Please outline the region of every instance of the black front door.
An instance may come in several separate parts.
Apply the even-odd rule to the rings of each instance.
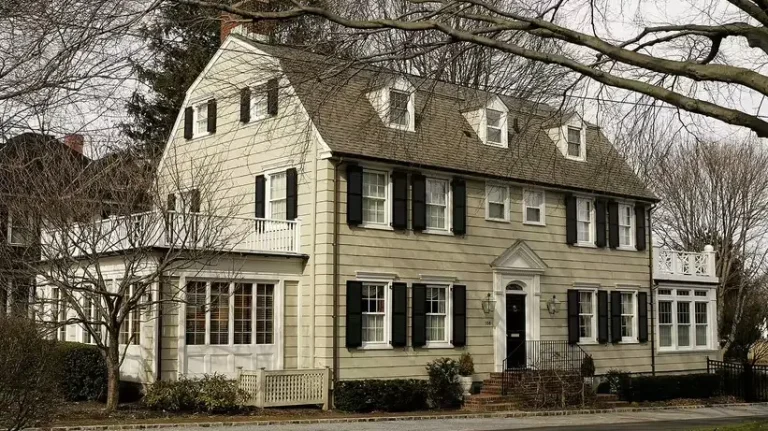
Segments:
[[[525,331],[526,322],[525,309],[525,295],[506,294],[506,329],[507,359],[506,363],[507,369],[522,368],[526,367],[526,354]]]

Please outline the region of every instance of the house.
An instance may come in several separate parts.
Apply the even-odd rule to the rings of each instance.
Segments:
[[[152,247],[170,247],[174,236],[218,219],[234,235],[216,243],[222,255],[213,263],[166,272],[154,295],[179,296],[180,302],[165,302],[131,324],[137,346],[130,346],[124,373],[147,382],[219,372],[235,377],[240,371],[330,368],[335,379],[424,377],[426,363],[436,358],[471,353],[481,378],[508,368],[558,366],[555,362],[592,355],[599,374],[614,368],[632,372],[682,372],[705,368],[707,356],[718,356],[714,260],[711,249],[689,252],[651,251],[649,214],[657,199],[632,172],[600,130],[575,113],[564,115],[549,107],[418,77],[351,65],[342,61],[263,42],[241,27],[225,38],[221,47],[189,90],[158,168],[158,181],[168,197]],[[115,281],[122,275],[120,245],[108,255]],[[192,248],[202,247],[193,235]]]

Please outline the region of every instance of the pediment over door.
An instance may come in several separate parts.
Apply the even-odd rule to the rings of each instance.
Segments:
[[[541,274],[545,272],[548,268],[545,262],[522,240],[518,240],[503,253],[492,262],[491,266],[494,271],[504,272],[506,271],[523,272]]]

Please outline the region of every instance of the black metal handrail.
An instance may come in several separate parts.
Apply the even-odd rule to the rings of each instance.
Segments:
[[[566,341],[546,340],[528,340],[513,350],[504,360],[502,364],[502,395],[506,395],[511,385],[512,375],[517,372],[533,370],[548,370],[570,372],[581,372],[581,367],[584,360],[588,355],[578,344],[570,344]],[[510,359],[519,357],[521,348],[525,348],[525,363],[518,366],[510,366]]]

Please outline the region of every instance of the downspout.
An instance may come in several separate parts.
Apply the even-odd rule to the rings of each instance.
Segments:
[[[332,347],[333,351],[332,357],[333,367],[333,389],[335,392],[336,384],[339,379],[339,354],[338,335],[339,329],[338,314],[339,310],[338,273],[338,260],[339,252],[338,247],[339,197],[339,166],[343,161],[340,159],[334,163],[334,175],[333,222],[333,264],[332,271],[333,293],[333,327],[332,331],[333,335]]]
[[[652,232],[652,213],[656,206],[655,204],[649,208],[648,215],[648,225],[649,245],[648,249],[649,263],[649,279],[650,301],[650,315],[651,328],[650,337],[651,361],[652,375],[656,376],[655,349],[655,321],[654,294],[655,288],[654,273],[653,250],[654,246]]]
[[[156,309],[157,314],[155,335],[156,339],[155,346],[156,351],[155,355],[156,367],[155,365],[156,372],[155,381],[157,382],[161,381],[162,371],[162,337],[163,321],[162,298],[162,292],[164,287],[163,282],[163,274],[161,270],[159,275],[157,296]]]

